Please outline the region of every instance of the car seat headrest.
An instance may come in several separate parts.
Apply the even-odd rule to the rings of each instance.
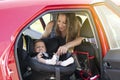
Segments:
[[[81,17],[77,16],[75,17],[79,20],[80,24],[82,24],[82,20]]]
[[[29,53],[30,56],[34,51],[34,46],[33,41],[34,41],[31,37],[26,35],[25,37],[24,35],[26,43],[26,47],[27,53]]]
[[[92,38],[94,37],[93,34],[90,24],[88,20],[89,19],[86,19],[83,24],[81,28],[81,29],[80,33],[81,37]]]

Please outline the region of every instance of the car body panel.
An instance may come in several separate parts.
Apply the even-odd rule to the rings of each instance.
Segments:
[[[112,80],[118,80],[120,77],[119,75],[120,71],[120,57],[119,59],[120,55],[120,50],[110,50],[106,55],[104,58],[104,62],[105,72],[110,78]],[[116,54],[116,55],[115,56],[115,54]],[[108,73],[110,74],[107,74]]]
[[[20,76],[18,75],[18,71],[16,66],[16,62],[14,56],[14,47],[16,39],[16,38],[21,30],[34,19],[41,14],[46,11],[50,10],[67,9],[71,9],[78,8],[76,9],[82,8],[86,8],[90,10],[91,10],[92,14],[93,18],[94,16],[94,21],[96,26],[96,30],[97,30],[101,46],[102,54],[103,58],[105,56],[109,49],[109,47],[106,36],[105,35],[104,28],[103,30],[102,25],[96,13],[93,9],[94,4],[90,4],[92,0],[59,0],[35,0],[37,1],[31,0],[4,0],[0,1],[0,6],[1,4],[0,11],[0,25],[2,29],[0,32],[0,36],[1,34],[2,38],[0,38],[0,76],[0,80],[19,80]]]
[[[99,22],[98,16],[94,13],[97,13],[92,9],[91,9],[93,13],[95,23],[97,28],[96,28],[98,33],[100,42],[101,43],[102,53],[103,58],[104,57],[106,53],[109,49],[109,48],[105,34],[105,33],[102,27],[100,26],[102,26],[101,22]]]

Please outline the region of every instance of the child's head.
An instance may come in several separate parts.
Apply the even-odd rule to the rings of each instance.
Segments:
[[[42,52],[40,53],[45,52],[46,52],[46,47],[44,41],[43,41],[39,39],[40,40],[36,40],[34,43],[34,51],[38,53]]]

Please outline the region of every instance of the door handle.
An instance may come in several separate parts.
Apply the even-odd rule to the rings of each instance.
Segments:
[[[104,67],[108,69],[111,69],[112,67],[109,62],[104,62]]]

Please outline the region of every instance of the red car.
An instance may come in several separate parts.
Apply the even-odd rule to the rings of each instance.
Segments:
[[[50,74],[45,75],[50,78],[49,79],[49,80],[53,80],[51,75],[54,71],[55,79],[56,80],[60,80],[60,75],[63,75],[59,73],[67,74],[65,76],[70,73],[72,72],[72,74],[68,76],[70,80],[116,80],[120,79],[120,43],[120,26],[119,28],[120,22],[120,12],[119,3],[116,4],[109,0],[81,0],[49,0],[1,0],[0,3],[0,24],[1,28],[0,33],[1,36],[0,41],[0,80],[42,80],[40,76],[44,76],[39,73],[44,73],[45,70],[48,74],[50,72]],[[81,29],[82,34],[80,35],[86,38],[86,41],[93,45],[94,45],[95,55],[94,54],[96,64],[94,64],[97,68],[97,74],[93,76],[89,76],[89,73],[85,73],[83,72],[85,75],[81,75],[81,67],[79,71],[78,68],[74,66],[76,70],[72,71],[72,67],[66,67],[64,68],[60,66],[58,71],[54,70],[52,72],[52,68],[53,69],[57,68],[54,66],[50,66],[44,65],[44,63],[42,67],[38,67],[42,65],[43,64],[39,64],[35,61],[32,61],[30,57],[26,60],[26,54],[30,52],[28,51],[32,48],[29,49],[30,45],[29,44],[30,40],[39,39],[42,34],[43,33],[46,26],[49,21],[55,20],[56,14],[61,12],[74,13],[75,13],[76,17],[80,17],[80,22],[82,26]],[[81,62],[81,61],[78,56],[81,56],[77,54],[77,58],[76,58],[78,62]],[[88,66],[88,63],[83,62],[83,64]],[[46,69],[51,67],[51,71],[50,70],[50,69],[46,70]],[[21,60],[24,58],[25,56],[25,60]],[[28,65],[27,63],[28,60]]]

